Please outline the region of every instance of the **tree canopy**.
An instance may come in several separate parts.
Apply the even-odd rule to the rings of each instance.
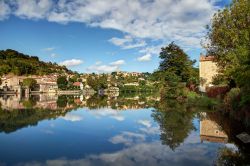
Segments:
[[[180,77],[182,82],[187,82],[188,80],[191,76],[193,68],[193,66],[192,66],[195,62],[196,61],[191,61],[186,53],[177,45],[173,42],[167,46],[161,49],[160,56],[160,58],[163,60],[160,62],[159,71],[165,71],[176,74],[176,75]]]
[[[14,50],[8,49],[6,50],[0,50],[0,62],[1,60],[0,67],[0,75],[12,73],[16,75],[44,75],[54,73],[71,73],[73,72],[69,70],[64,66],[60,66],[55,63],[47,62],[40,61],[38,57],[36,56],[30,56],[16,51]]]
[[[215,14],[212,19],[212,24],[209,28],[207,37],[209,42],[205,47],[210,55],[214,55],[216,58],[217,64],[219,68],[220,75],[223,79],[216,79],[225,81],[229,84],[233,80],[237,86],[246,90],[249,92],[250,90],[250,34],[250,0],[233,0],[232,4],[224,9],[219,11]]]

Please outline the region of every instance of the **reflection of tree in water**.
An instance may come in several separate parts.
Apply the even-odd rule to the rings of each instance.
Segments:
[[[60,116],[63,116],[67,113],[63,111],[58,111],[46,109],[39,109],[35,108],[37,109],[30,109],[14,110],[10,111],[4,110],[0,110],[0,132],[3,132],[8,133],[13,132],[21,128],[29,126],[35,126],[37,125],[39,121],[47,119],[52,119],[56,118]]]
[[[217,157],[216,162],[215,164],[219,166],[238,166],[249,165],[249,156],[245,156],[244,154],[239,151],[237,151],[233,149],[226,147],[224,147],[219,149]]]
[[[115,99],[110,99],[106,96],[101,96],[95,95],[88,99],[85,99],[85,102],[82,102],[79,97],[71,95],[62,95],[58,96],[55,107],[51,108],[46,108],[48,107],[41,108],[43,105],[38,106],[37,103],[39,103],[39,97],[35,96],[32,96],[28,99],[19,101],[22,103],[19,107],[8,110],[2,110],[0,106],[0,132],[10,133],[27,126],[34,126],[38,124],[38,122],[47,119],[53,119],[61,116],[65,116],[66,113],[72,110],[77,108],[86,106],[90,109],[95,109],[102,108],[110,106],[113,108],[117,108],[117,102],[129,106],[138,105],[138,101],[131,100],[127,100],[123,97],[119,97]],[[141,108],[146,105],[147,101],[144,105],[140,105]]]
[[[94,95],[86,101],[87,107],[90,109],[95,109],[107,107],[107,96]]]
[[[152,116],[159,124],[161,132],[160,138],[162,142],[162,144],[167,145],[173,150],[179,146],[181,144],[191,131],[195,129],[195,128],[192,122],[194,115],[185,105],[172,100],[165,101],[167,100],[163,101],[159,101],[161,102],[157,105],[156,110],[153,111]]]

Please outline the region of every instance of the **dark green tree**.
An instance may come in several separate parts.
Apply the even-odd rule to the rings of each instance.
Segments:
[[[66,76],[59,76],[57,79],[57,84],[59,89],[64,90],[68,89],[67,88],[68,83],[67,78]]]
[[[220,70],[219,76],[224,79],[216,79],[216,81],[221,80],[222,83],[226,80],[228,84],[232,84],[232,80],[237,84],[235,85],[242,89],[244,102],[250,102],[250,83],[249,85],[250,79],[250,27],[250,0],[233,0],[231,5],[218,12],[214,15],[212,19],[212,23],[211,27],[208,27],[208,33],[207,37],[210,42],[209,44],[205,45],[210,55],[214,55],[216,58],[217,64]]]
[[[23,84],[22,82],[23,86],[29,87],[27,88],[31,89],[35,88],[36,84],[37,86],[37,81],[35,79],[31,78],[26,78],[23,80]]]
[[[181,81],[185,82],[189,81],[188,80],[191,76],[193,68],[193,66],[192,66],[195,62],[196,61],[191,61],[186,53],[177,45],[173,42],[166,47],[164,49],[163,47],[160,53],[160,59],[162,59],[161,63],[160,61],[159,71],[165,72],[166,71],[176,74],[177,76],[181,78]]]

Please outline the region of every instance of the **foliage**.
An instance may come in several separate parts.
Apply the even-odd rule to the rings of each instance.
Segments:
[[[167,71],[176,75],[181,78],[181,81],[186,82],[187,82],[190,77],[192,76],[193,69],[192,65],[196,62],[195,61],[191,61],[186,53],[177,45],[173,42],[166,47],[164,49],[163,47],[160,53],[160,58],[163,60],[160,62],[159,71]]]
[[[97,90],[102,89],[106,89],[108,86],[107,77],[108,76],[104,74],[100,75],[93,74],[89,76],[88,76],[87,80],[87,84],[93,88],[93,89],[97,91]]]
[[[222,97],[220,98],[224,97],[225,94],[230,90],[228,86],[214,86],[210,87],[207,87],[206,89],[206,93],[208,97],[214,97],[212,98],[218,97]]]
[[[24,79],[22,84],[24,85],[22,86],[26,86],[31,89],[35,87],[36,84],[37,86],[37,81],[35,79],[31,78],[26,78]]]
[[[26,108],[33,108],[36,104],[37,103],[33,100],[27,100],[23,101],[23,106]]]
[[[71,73],[70,69],[69,71],[65,66],[60,66],[55,63],[48,62],[48,63],[39,60],[39,58],[35,56],[31,56],[20,53],[14,50],[8,49],[6,50],[0,50],[0,62],[1,60],[0,69],[0,75],[12,73],[16,75],[44,75],[54,73]]]
[[[246,90],[250,90],[250,45],[249,47],[250,39],[250,0],[234,0],[231,5],[220,11],[215,14],[212,20],[212,24],[209,29],[207,37],[210,42],[206,47],[210,55],[214,55],[216,58],[217,64],[220,70],[220,74],[223,75],[225,81],[232,82],[231,80],[236,83],[236,86],[242,89],[243,88]],[[244,104],[250,104],[250,99],[249,101]],[[245,93],[249,95],[249,91]]]
[[[238,88],[232,88],[226,95],[224,99],[224,103],[227,111],[228,110],[230,111],[237,110],[239,108],[240,94],[240,89]]]
[[[64,90],[68,89],[67,88],[68,83],[67,78],[66,76],[59,76],[57,79],[57,84],[59,89]]]

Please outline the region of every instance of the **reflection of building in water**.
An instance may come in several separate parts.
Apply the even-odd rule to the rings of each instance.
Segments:
[[[220,143],[227,143],[228,141],[228,136],[226,134],[219,125],[215,122],[207,118],[205,113],[205,118],[200,121],[200,137],[201,141],[217,142]]]
[[[30,96],[30,98],[22,98],[19,94],[17,95],[5,95],[0,97],[1,108],[7,110],[20,109],[24,109],[26,108],[24,104],[25,102],[30,101],[31,98],[35,101],[34,109],[35,108],[53,109],[57,109],[57,100],[58,96],[51,94],[46,94],[34,95]]]

